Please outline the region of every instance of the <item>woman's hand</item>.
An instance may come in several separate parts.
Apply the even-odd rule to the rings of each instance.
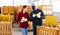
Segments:
[[[21,22],[25,22],[29,19],[23,17],[22,16]]]
[[[25,21],[25,19],[26,18],[22,17],[21,21]]]
[[[26,17],[25,22],[28,20]]]
[[[20,22],[18,22],[19,27],[18,25],[19,29],[20,27]]]

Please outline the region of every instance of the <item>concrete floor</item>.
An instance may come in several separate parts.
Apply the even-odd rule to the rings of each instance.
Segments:
[[[21,31],[19,30],[18,25],[19,24],[15,23],[13,25],[12,31],[12,35],[22,35]],[[33,32],[28,32],[28,35],[33,35]]]

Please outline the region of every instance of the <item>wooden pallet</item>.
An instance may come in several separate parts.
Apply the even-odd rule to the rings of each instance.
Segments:
[[[12,35],[12,26],[11,22],[0,22],[0,35]]]
[[[48,28],[41,26],[37,26],[37,35],[59,35],[59,30],[57,29],[55,29],[47,27]]]

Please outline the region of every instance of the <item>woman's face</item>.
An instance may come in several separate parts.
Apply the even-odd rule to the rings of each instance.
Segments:
[[[27,7],[23,9],[25,10],[23,11],[27,11],[28,7]]]

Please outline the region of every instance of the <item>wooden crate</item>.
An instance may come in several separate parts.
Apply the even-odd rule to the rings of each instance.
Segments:
[[[45,15],[52,15],[53,11],[52,13],[53,6],[51,5],[41,5],[36,8],[41,9],[42,9]]]
[[[59,30],[57,29],[55,29],[47,27],[41,26],[37,26],[37,35],[59,35]]]
[[[39,9],[43,9],[43,5],[41,5],[39,6],[38,4],[37,8]]]
[[[14,6],[8,6],[9,10],[7,11],[11,14],[14,14]]]
[[[28,4],[27,8],[28,6],[27,10],[28,8],[27,12],[30,14],[32,11],[31,5],[30,7]]]
[[[29,26],[30,27],[28,27],[30,31],[33,30],[33,23],[32,22],[28,22]]]
[[[14,22],[14,15],[11,15],[11,21]]]
[[[59,31],[59,35],[60,35],[60,21],[58,25]]]
[[[3,6],[2,9],[3,14],[14,14],[14,6]]]
[[[8,14],[8,6],[3,6],[2,9],[3,14]]]
[[[59,35],[60,35],[60,27],[59,29]]]
[[[16,11],[17,13],[21,12],[21,11],[23,7],[24,6],[16,6],[15,9],[16,7]]]
[[[12,23],[10,22],[0,22],[0,35],[12,35]]]

